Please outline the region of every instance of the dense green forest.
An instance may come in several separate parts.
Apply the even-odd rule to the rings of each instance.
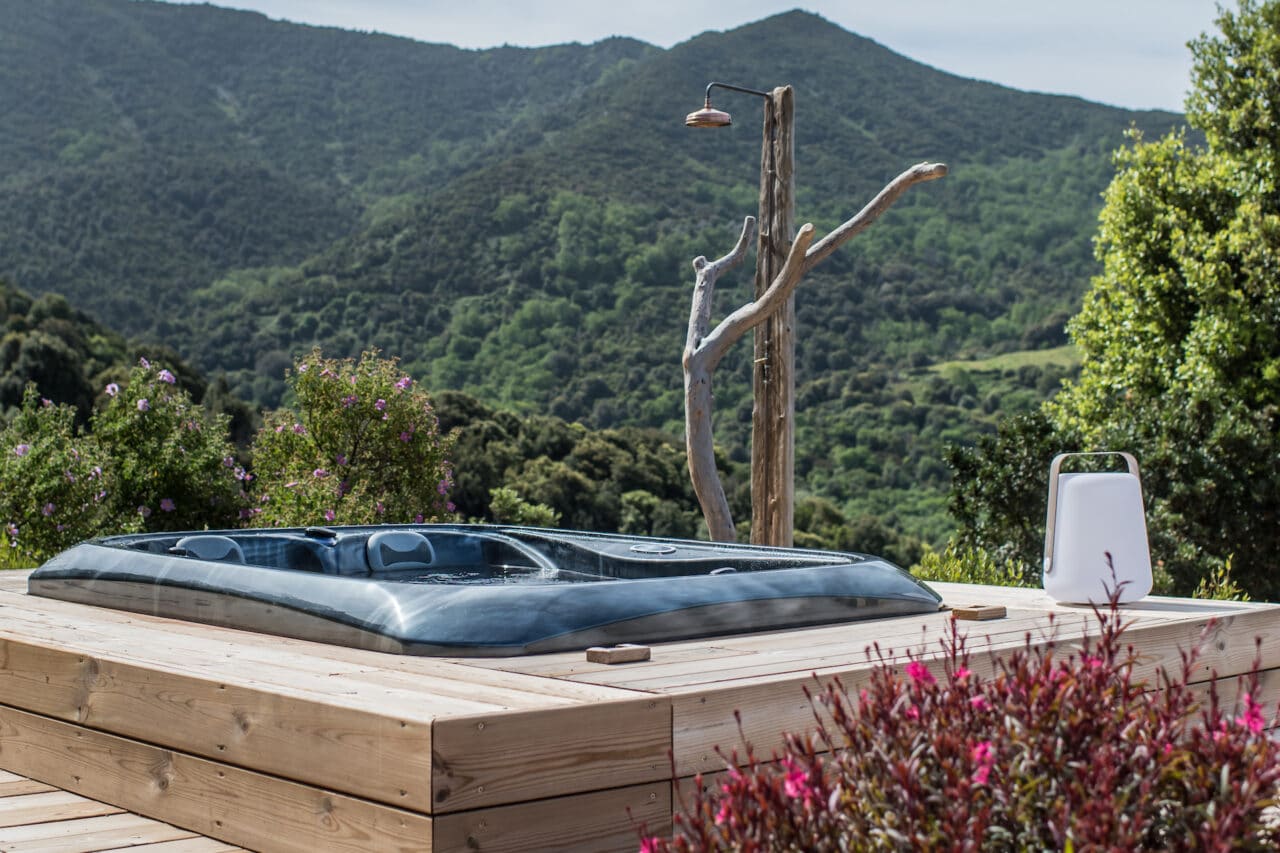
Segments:
[[[1075,367],[1062,330],[1096,268],[1090,243],[1114,151],[1132,124],[1156,135],[1179,123],[1175,114],[1128,112],[1069,98],[1023,93],[929,69],[808,13],[791,12],[725,33],[705,33],[667,51],[627,39],[549,48],[470,51],[396,38],[279,23],[249,12],[120,0],[2,0],[7,25],[0,33],[0,275],[33,293],[56,293],[126,335],[168,346],[240,397],[271,407],[282,401],[285,368],[315,344],[336,357],[379,346],[437,393],[460,390],[488,407],[606,429],[660,430],[678,444],[681,412],[680,354],[695,256],[723,254],[757,201],[759,104],[726,94],[718,104],[738,117],[727,131],[692,131],[681,124],[712,78],[761,87],[790,83],[796,88],[798,216],[826,230],[849,216],[901,169],[925,159],[948,163],[950,177],[915,191],[800,286],[798,472],[801,489],[853,519],[871,516],[890,529],[937,542],[946,534],[944,444],[970,442],[1004,413],[1033,409]],[[717,435],[729,466],[745,460],[751,400],[745,344],[717,374]],[[750,278],[741,273],[721,285],[722,311],[747,298]]]

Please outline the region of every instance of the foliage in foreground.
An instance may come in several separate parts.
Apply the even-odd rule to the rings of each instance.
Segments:
[[[1268,720],[1257,700],[1257,670],[1242,679],[1239,708],[1231,709],[1212,684],[1206,697],[1190,685],[1197,668],[1196,652],[1184,653],[1180,674],[1157,673],[1154,689],[1140,676],[1137,652],[1125,644],[1120,612],[1114,607],[1098,613],[1100,635],[1071,652],[1071,645],[1026,646],[996,660],[990,674],[982,675],[954,624],[938,663],[913,659],[900,671],[880,648],[867,685],[853,694],[836,679],[813,697],[817,731],[786,737],[785,753],[766,764],[747,745],[742,768],[736,752],[718,786],[709,789],[699,777],[692,797],[677,816],[675,838],[643,838],[642,851],[763,850],[921,850],[1136,849],[1265,850],[1280,844],[1280,831],[1263,813],[1276,802],[1280,773],[1280,746],[1267,735]]]

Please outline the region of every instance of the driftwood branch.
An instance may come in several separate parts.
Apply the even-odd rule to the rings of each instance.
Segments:
[[[685,380],[686,444],[691,481],[713,541],[735,541],[736,531],[722,484],[715,467],[712,427],[712,373],[730,347],[749,331],[762,323],[786,303],[806,273],[855,235],[873,223],[910,185],[946,176],[946,165],[925,163],[912,167],[893,180],[862,210],[814,244],[814,225],[805,223],[796,234],[783,265],[764,292],[757,299],[733,311],[712,330],[711,317],[714,289],[717,279],[743,262],[755,223],[753,217],[746,217],[742,232],[733,250],[711,263],[703,255],[692,261],[696,277],[685,347],[682,360]]]
[[[881,190],[878,195],[854,216],[830,232],[807,251],[802,275],[806,274],[848,240],[868,227],[897,200],[899,196],[914,184],[933,180],[946,176],[948,172],[947,165],[938,163],[921,163],[903,172]]]
[[[711,374],[715,366],[707,360],[704,342],[710,331],[710,321],[715,283],[721,275],[741,264],[746,254],[755,224],[754,217],[746,217],[741,235],[732,251],[710,264],[703,255],[693,261],[696,278],[685,348],[682,359],[685,382],[686,439],[687,461],[693,487],[706,521],[710,538],[714,541],[734,541],[736,533],[726,496],[715,466],[711,411],[712,405]]]

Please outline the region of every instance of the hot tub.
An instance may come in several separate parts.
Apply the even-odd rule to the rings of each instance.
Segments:
[[[166,617],[394,653],[451,656],[506,656],[779,629],[936,611],[942,602],[936,593],[892,563],[867,555],[485,525],[415,525],[215,531],[114,536],[85,542],[55,556],[29,577],[30,594]]]

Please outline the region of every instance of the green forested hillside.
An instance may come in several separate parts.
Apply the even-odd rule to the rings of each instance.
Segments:
[[[1127,112],[1074,99],[1022,93],[932,70],[807,13],[792,12],[726,33],[706,33],[667,51],[620,38],[587,46],[479,51],[272,22],[252,13],[119,0],[0,0],[0,109],[0,273],[26,289],[60,292],[128,333],[162,341],[258,403],[276,404],[290,357],[317,344],[338,357],[377,345],[437,390],[458,389],[500,407],[609,427],[680,429],[682,347],[694,255],[726,252],[757,200],[760,105],[751,97],[719,93],[716,104],[736,115],[734,128],[687,130],[682,122],[712,78],[762,88],[790,82],[796,88],[798,218],[828,229],[850,215],[901,169],[925,159],[949,163],[949,178],[916,190],[803,284],[799,292],[799,471],[802,487],[838,502],[849,515],[874,513],[896,528],[934,539],[944,532],[942,443],[969,440],[1000,412],[1028,407],[1054,388],[1061,369],[1033,364],[1003,371],[928,370],[935,363],[1057,346],[1094,268],[1090,242],[1113,151],[1131,124],[1155,133],[1178,123],[1175,114]],[[717,431],[729,459],[744,460],[751,394],[745,343],[717,376]],[[741,272],[721,284],[722,311],[748,298],[750,277]]]

